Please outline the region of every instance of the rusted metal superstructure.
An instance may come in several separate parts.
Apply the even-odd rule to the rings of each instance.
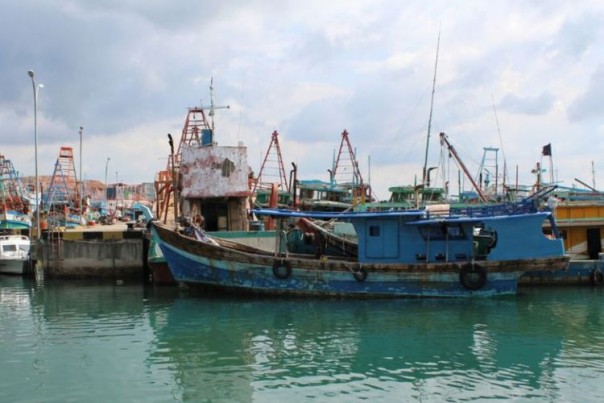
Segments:
[[[213,95],[210,107],[199,107],[189,108],[179,143],[175,152],[172,138],[169,134],[171,151],[166,169],[156,174],[155,187],[157,196],[156,215],[163,223],[184,219],[197,220],[202,217],[205,229],[209,231],[239,231],[248,229],[247,211],[250,192],[249,182],[250,172],[247,159],[247,148],[241,144],[234,146],[219,146],[214,140],[215,131],[213,117],[216,109],[229,108],[214,106]]]

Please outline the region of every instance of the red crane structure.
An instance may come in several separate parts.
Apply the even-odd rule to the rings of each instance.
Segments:
[[[254,182],[252,190],[252,194],[255,194],[256,190],[270,190],[274,184],[278,184],[279,190],[289,192],[289,187],[284,167],[279,141],[278,137],[279,133],[275,130],[271,136],[271,141],[269,145],[256,180]]]
[[[79,191],[72,147],[66,147],[64,146],[60,148],[59,156],[56,161],[54,171],[48,188],[46,192],[46,198],[43,197],[43,210],[47,211],[54,205],[65,205],[71,208],[76,207],[80,207],[81,199]]]
[[[365,185],[359,167],[355,152],[351,144],[347,130],[344,130],[341,135],[341,141],[339,150],[331,176],[331,180],[332,184],[337,184],[338,186],[350,189],[355,193],[354,196],[358,197],[364,194],[367,196],[366,191],[369,187]]]
[[[10,159],[5,159],[4,155],[0,155],[0,188],[1,196],[0,213],[9,210],[14,210],[23,213],[27,213],[29,210],[29,201],[24,192],[21,181]]]

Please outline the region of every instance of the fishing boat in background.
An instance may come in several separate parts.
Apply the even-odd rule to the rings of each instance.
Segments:
[[[558,272],[538,271],[522,277],[521,284],[526,285],[592,285],[599,286],[604,284],[604,256],[603,249],[604,227],[604,193],[600,192],[593,188],[586,190],[539,184],[542,189],[551,188],[549,195],[544,202],[544,207],[552,211],[556,218],[557,227],[563,239],[566,252],[571,258],[567,270]],[[551,231],[548,224],[544,224],[546,231]]]
[[[443,204],[448,203],[445,197],[445,189],[437,187],[426,187],[419,185],[403,185],[399,186],[394,186],[389,188],[390,195],[389,200],[359,203],[354,206],[355,211],[403,210],[408,209],[416,209],[431,205]]]
[[[26,235],[9,234],[0,235],[0,274],[7,274],[22,275],[27,273],[31,268],[30,250],[31,246],[30,240]]]
[[[196,236],[192,237],[156,222],[151,225],[172,274],[176,280],[194,287],[198,286],[238,293],[281,295],[334,296],[363,298],[372,297],[460,297],[505,295],[516,293],[519,278],[524,274],[536,270],[563,270],[568,262],[561,238],[551,239],[542,234],[542,222],[547,219],[555,226],[551,213],[541,212],[509,214],[485,210],[475,211],[470,215],[431,216],[426,210],[413,210],[386,212],[340,213],[310,212],[270,209],[254,210],[258,216],[271,216],[279,220],[274,252],[270,252],[202,235],[195,229]],[[304,255],[288,252],[284,235],[285,221],[300,218],[335,219],[352,222],[358,235],[358,257],[349,257]]]
[[[44,225],[50,229],[57,228],[74,228],[79,226],[86,225],[85,198],[81,194],[80,183],[77,178],[72,147],[61,146],[60,148],[59,155],[55,163],[53,174],[48,188],[42,195],[41,211],[45,221]]]
[[[30,202],[27,197],[20,179],[11,161],[0,154],[0,192],[1,196],[0,207],[0,231],[21,231],[26,232],[30,230],[32,224],[30,214]]]
[[[297,207],[302,210],[309,211],[340,211],[349,210],[352,206],[353,199],[349,190],[332,182],[328,182],[316,179],[307,179],[296,181],[296,189],[298,190],[297,201]]]
[[[329,181],[325,181],[317,179],[297,179],[297,167],[294,167],[294,189],[295,199],[293,204],[294,208],[306,211],[325,211],[330,212],[347,211],[353,209],[356,204],[370,202],[372,201],[371,187],[363,181],[356,155],[350,141],[348,131],[344,130],[341,134],[341,140],[338,152],[334,157],[331,168],[327,170],[330,174]]]

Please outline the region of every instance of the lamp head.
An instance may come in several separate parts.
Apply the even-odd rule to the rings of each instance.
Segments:
[[[33,80],[34,76],[34,72],[33,70],[30,70],[29,69],[28,74]]]

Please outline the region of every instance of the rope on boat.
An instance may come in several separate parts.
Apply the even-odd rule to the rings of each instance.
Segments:
[[[360,282],[364,282],[368,276],[368,274],[367,270],[363,268],[363,264],[359,262],[359,266],[357,270],[355,270],[348,265],[344,265],[352,274],[357,281]]]

